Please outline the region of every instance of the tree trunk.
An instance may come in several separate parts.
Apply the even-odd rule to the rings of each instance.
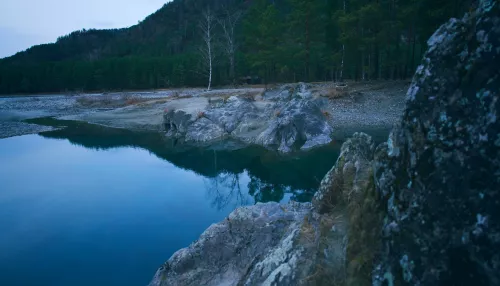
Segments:
[[[361,54],[361,77],[360,77],[362,81],[365,81],[365,76],[364,55],[365,47],[362,47]],[[362,26],[361,28],[361,40],[363,40],[364,34],[364,30]]]
[[[202,37],[204,42],[204,46],[200,49],[202,57],[206,64],[208,69],[208,85],[207,90],[211,89],[213,73],[213,64],[214,59],[213,48],[213,31],[214,16],[208,8],[204,13],[203,18],[200,23],[200,28],[202,32]]]
[[[235,61],[235,54],[238,46],[236,42],[235,31],[236,26],[240,19],[242,14],[241,11],[229,12],[231,11],[227,10],[224,18],[217,21],[222,29],[223,35],[225,42],[224,49],[225,53],[228,58],[229,62],[229,77],[233,85],[237,84],[236,83]]]
[[[412,48],[411,65],[411,73],[409,74],[413,74],[415,71],[415,58],[416,40],[415,22],[414,20],[413,23],[413,39]]]
[[[211,90],[212,76],[212,53],[211,44],[208,45],[209,64],[209,81],[207,90],[209,91]]]
[[[341,61],[340,78],[340,82],[343,82],[343,73],[344,67],[345,49],[345,44],[342,44],[342,54]],[[343,9],[344,15],[346,12],[346,1],[348,0],[344,0],[343,3]]]
[[[365,74],[364,59],[364,50],[362,50],[361,53],[361,80],[364,81],[365,81]]]
[[[376,79],[380,79],[380,74],[379,65],[380,55],[379,46],[377,42],[375,45],[374,63],[374,74],[376,78]]]
[[[383,61],[382,52],[381,54],[379,50],[378,65],[378,78],[379,80],[382,79],[382,71]]]
[[[372,79],[371,78],[371,73],[372,69],[371,62],[371,52],[369,52],[368,55],[368,80]]]
[[[306,43],[306,47],[305,70],[306,68],[305,80],[306,82],[309,81],[310,59],[310,18],[310,10],[309,7],[306,16],[306,21],[305,26],[306,30],[305,37]]]
[[[340,75],[340,79],[341,83],[343,81],[343,77],[344,63],[345,50],[345,46],[343,43],[342,48],[342,55],[341,64]]]
[[[236,83],[235,74],[235,63],[234,54],[230,56],[230,77],[233,87]]]

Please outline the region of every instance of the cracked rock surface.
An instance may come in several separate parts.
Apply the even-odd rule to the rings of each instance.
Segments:
[[[339,219],[335,221],[333,217],[322,217],[311,211],[310,203],[293,203],[287,204],[267,203],[237,209],[222,222],[212,225],[201,235],[199,239],[188,247],[178,251],[158,270],[149,286],[176,285],[312,285],[319,282],[324,273],[318,274],[319,269],[329,269],[327,271],[340,273],[343,266],[343,241],[345,237],[345,226]],[[333,225],[337,226],[333,232]]]
[[[200,103],[196,109],[191,104],[182,105],[177,102],[165,105],[164,126],[168,136],[181,138],[194,143],[204,143],[227,138],[233,138],[249,144],[258,144],[284,153],[300,149],[305,150],[332,142],[331,136],[333,129],[323,110],[328,108],[327,100],[311,94],[309,85],[301,83],[294,85],[284,85],[274,90],[267,91],[262,95],[262,99],[258,101],[244,97],[232,96],[226,99],[219,99],[212,101],[207,101],[206,106]]]
[[[481,1],[479,9],[458,20],[454,18],[439,28],[428,41],[429,49],[416,73],[407,95],[407,106],[399,126],[393,130],[387,143],[378,147],[375,156],[375,171],[377,186],[385,206],[384,241],[383,254],[380,263],[376,266],[375,285],[383,285],[384,281],[391,283],[414,285],[500,285],[500,122],[498,118],[500,111],[500,4],[496,1]]]
[[[192,245],[175,253],[158,271],[150,285],[331,285],[337,283],[341,285],[500,285],[500,126],[500,16],[500,4],[496,1],[480,1],[478,9],[459,20],[453,19],[438,29],[429,41],[429,48],[408,92],[406,107],[397,127],[392,132],[386,142],[376,147],[369,135],[358,133],[344,143],[341,154],[334,167],[325,177],[312,203],[263,204],[237,209],[224,221],[212,226]],[[285,97],[289,105],[295,94],[309,98],[307,91],[301,88],[279,90],[267,95],[277,102]],[[276,141],[288,147],[299,132],[288,124],[278,123],[289,130]]]

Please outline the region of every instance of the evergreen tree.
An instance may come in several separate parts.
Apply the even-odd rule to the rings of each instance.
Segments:
[[[247,61],[250,62],[250,66],[263,76],[266,83],[273,79],[273,73],[277,64],[276,59],[279,58],[278,54],[280,42],[280,33],[282,33],[281,23],[278,17],[278,12],[275,5],[265,0],[258,0],[250,10],[244,23],[246,32],[245,45],[247,57]]]
[[[199,22],[203,15],[204,8],[211,7],[214,16],[219,24],[212,27],[215,34],[223,35],[223,45],[219,50],[226,51],[226,61],[212,66],[212,84],[217,85],[234,83],[237,74],[248,76],[258,75],[268,82],[314,81],[350,79],[354,80],[399,79],[411,77],[426,48],[426,42],[437,27],[452,17],[460,17],[471,8],[475,0],[258,0],[246,1],[224,0],[173,0],[136,25],[125,29],[99,30],[80,30],[59,38],[56,43],[35,46],[11,57],[0,60],[0,94],[51,92],[140,89],[204,85],[208,77],[196,71],[197,65],[202,61],[199,47],[204,44],[200,34]],[[237,15],[226,11],[239,11]],[[231,48],[231,41],[236,44]]]

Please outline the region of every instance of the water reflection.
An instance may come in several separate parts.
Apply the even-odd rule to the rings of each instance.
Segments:
[[[285,192],[292,193],[293,190],[282,185],[268,183],[256,177],[252,177],[252,179],[248,185],[249,194],[253,196],[256,200],[260,202],[279,201],[283,199]]]
[[[205,186],[212,206],[219,210],[224,209],[228,207],[237,208],[235,207],[251,204],[250,198],[244,192],[244,187],[239,179],[246,174],[237,174],[224,172],[219,174],[215,177],[205,179]]]
[[[322,177],[332,166],[338,155],[340,143],[305,153],[300,153],[284,156],[257,146],[243,147],[236,142],[229,142],[205,148],[180,144],[157,133],[134,132],[75,122],[46,119],[29,120],[34,123],[65,128],[36,135],[27,135],[0,140],[0,230],[0,253],[1,285],[70,285],[75,286],[98,285],[146,285],[157,267],[180,248],[187,246],[212,224],[222,220],[236,207],[260,202],[293,200],[308,201],[316,190]],[[30,275],[25,275],[26,269],[30,269]],[[93,150],[108,150],[99,153]]]
[[[258,146],[241,146],[236,142],[227,141],[215,146],[206,147],[192,146],[181,144],[158,133],[134,132],[128,130],[109,128],[80,122],[56,120],[51,118],[28,120],[33,123],[64,128],[39,134],[45,138],[67,139],[73,144],[99,150],[128,146],[146,149],[158,157],[168,161],[180,168],[191,170],[205,177],[205,187],[214,207],[218,209],[224,208],[230,205],[235,206],[250,204],[249,200],[253,197],[254,202],[282,201],[288,199],[299,201],[309,201],[317,188],[321,179],[332,166],[339,154],[340,143],[333,144],[305,153],[298,153],[285,156]]]

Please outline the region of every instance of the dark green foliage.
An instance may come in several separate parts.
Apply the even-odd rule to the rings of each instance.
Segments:
[[[317,81],[348,79],[386,79],[407,78],[412,75],[426,47],[426,40],[437,27],[452,16],[458,17],[468,10],[472,0],[247,0],[174,0],[136,25],[126,29],[77,31],[59,38],[56,43],[36,46],[8,58],[0,59],[0,94],[77,91],[139,89],[205,85],[206,75],[199,70],[202,64],[199,53],[201,38],[198,24],[202,11],[209,7],[221,18],[226,11],[243,11],[244,15],[236,28],[236,77],[258,76],[266,82]],[[222,54],[223,42],[217,46],[219,56],[214,69],[214,85],[231,84],[230,64]],[[220,34],[220,26],[215,32]]]

